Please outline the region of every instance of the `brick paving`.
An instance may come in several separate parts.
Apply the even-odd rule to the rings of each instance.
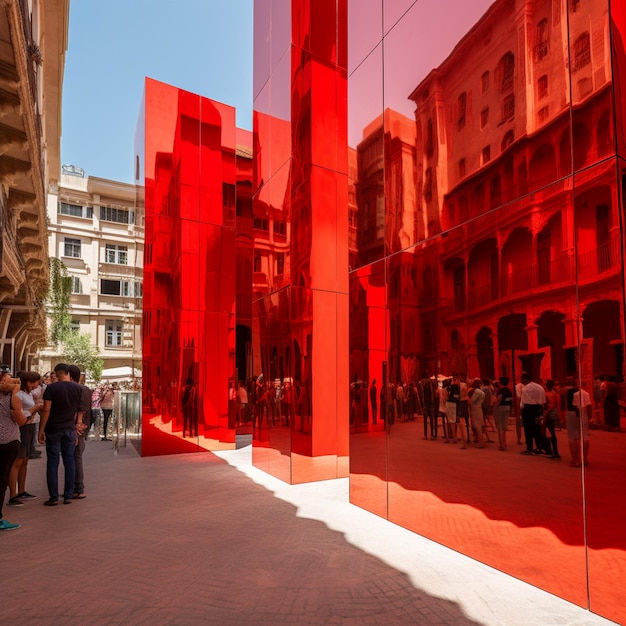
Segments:
[[[250,447],[227,452],[140,458],[130,445],[114,456],[111,442],[89,442],[85,454],[87,499],[52,508],[41,506],[45,497],[45,459],[30,461],[27,489],[41,497],[18,508],[4,507],[5,518],[23,524],[21,529],[0,534],[1,590],[0,623],[13,625],[193,624],[444,624],[609,624],[605,620],[400,528],[347,503],[347,479],[291,487],[250,467]]]

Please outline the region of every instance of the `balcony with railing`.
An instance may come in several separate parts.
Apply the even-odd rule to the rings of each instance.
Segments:
[[[619,269],[621,257],[620,243],[619,238],[615,237],[614,238],[594,249],[587,252],[583,253],[578,256],[578,275],[579,281],[586,281],[590,278],[596,280],[598,276],[611,270],[615,272]]]
[[[510,300],[518,297],[527,297],[529,293],[538,293],[552,289],[557,286],[563,286],[574,279],[573,263],[572,258],[565,254],[557,258],[521,267],[514,268],[506,274],[500,276],[499,280],[490,282],[468,290],[468,304],[471,311],[501,303],[505,300]]]
[[[577,256],[577,268],[574,257],[565,254],[553,259],[515,268],[495,281],[491,281],[468,290],[467,302],[469,310],[473,311],[505,301],[559,288],[574,284],[577,270],[579,283],[596,281],[604,275],[617,272],[620,266],[621,253],[619,240],[616,236],[608,242]],[[456,312],[463,312],[464,306],[455,306]],[[464,304],[462,298],[457,297],[454,301],[458,304]]]

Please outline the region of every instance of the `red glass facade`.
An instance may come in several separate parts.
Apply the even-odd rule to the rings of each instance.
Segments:
[[[626,11],[621,3],[598,0],[353,1],[349,2],[348,116],[350,305],[349,385],[350,389],[350,495],[353,503],[618,622],[626,622],[622,590],[626,580],[626,541],[621,522],[626,514],[624,491],[626,485],[624,351],[624,91]],[[535,390],[521,383],[522,371],[549,391],[544,418],[533,416]]]
[[[146,213],[143,454],[152,454],[234,447],[236,433],[253,433],[253,464],[291,484],[350,475],[350,501],[394,522],[614,620],[626,623],[622,589],[626,581],[624,411],[624,253],[625,131],[626,11],[622,3],[596,0],[255,0],[254,130],[251,138],[235,128],[233,109],[148,79],[137,138],[137,182]],[[194,381],[192,411],[182,410],[186,378]]]
[[[229,389],[236,380],[235,338],[237,330],[236,301],[240,294],[235,285],[238,249],[246,247],[236,237],[236,207],[237,187],[243,211],[251,195],[251,174],[250,155],[238,158],[234,108],[147,78],[136,138],[136,177],[139,192],[138,205],[145,204],[145,277],[143,335],[143,409],[142,454],[148,455],[232,448],[235,443],[235,415],[229,406]]]
[[[333,0],[256,0],[255,7],[254,152],[254,222],[252,359],[246,376],[253,426],[253,461],[256,466],[291,483],[347,476],[348,467],[348,389],[339,383],[348,377],[348,244],[346,128],[346,3]]]

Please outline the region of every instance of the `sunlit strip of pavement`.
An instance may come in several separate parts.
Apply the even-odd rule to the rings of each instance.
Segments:
[[[415,587],[433,597],[456,603],[471,620],[485,625],[527,626],[531,625],[604,626],[614,623],[542,590],[438,544],[351,504],[349,500],[349,483],[348,478],[295,485],[289,485],[254,467],[251,461],[251,445],[236,450],[215,452],[215,454],[284,501],[296,507],[298,516],[322,522],[329,528],[343,534],[349,543],[408,576]]]

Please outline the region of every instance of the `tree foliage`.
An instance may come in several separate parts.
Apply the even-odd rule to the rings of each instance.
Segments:
[[[51,324],[49,331],[49,337],[50,343],[56,348],[67,337],[71,334],[71,316],[69,311],[71,287],[71,278],[68,274],[66,265],[59,258],[50,257],[50,289],[47,297]]]
[[[68,363],[77,365],[81,370],[85,372],[88,379],[99,381],[102,373],[104,362],[100,355],[99,348],[91,343],[91,336],[87,333],[70,332],[62,341],[60,352],[63,360]]]

